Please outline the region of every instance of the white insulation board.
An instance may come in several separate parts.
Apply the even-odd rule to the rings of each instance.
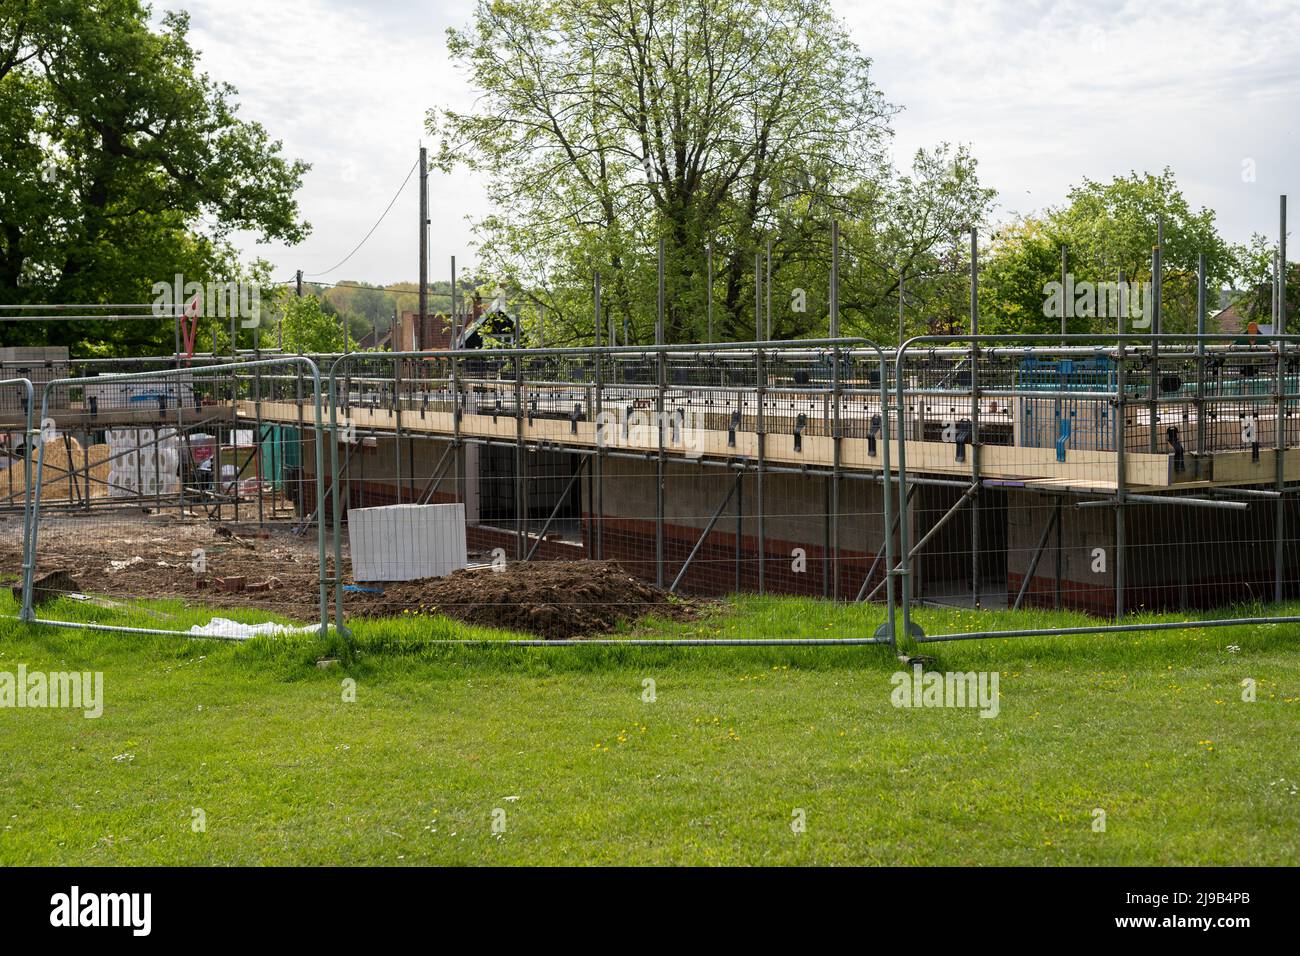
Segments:
[[[354,581],[401,581],[442,576],[467,566],[467,553],[465,511],[462,503],[421,505],[405,504],[348,510],[348,534]]]

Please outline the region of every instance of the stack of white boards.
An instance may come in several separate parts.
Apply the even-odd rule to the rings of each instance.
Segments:
[[[108,478],[110,495],[114,497],[128,497],[173,494],[179,490],[179,442],[176,428],[159,428],[156,433],[153,429],[110,429],[105,432],[109,455],[110,467]]]
[[[467,565],[465,510],[462,503],[423,505],[408,504],[348,509],[348,531],[353,577],[356,582],[369,581],[393,582],[444,576]]]

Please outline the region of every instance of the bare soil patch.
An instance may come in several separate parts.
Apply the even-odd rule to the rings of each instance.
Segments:
[[[39,598],[47,599],[67,590],[119,601],[141,598],[180,599],[190,605],[260,608],[306,623],[318,618],[318,555],[315,528],[298,536],[287,523],[237,524],[169,513],[147,515],[136,509],[131,512],[44,516],[39,532],[38,577],[56,572]],[[373,618],[417,614],[442,614],[471,624],[527,632],[551,640],[606,633],[651,614],[678,620],[695,616],[697,603],[675,597],[631,575],[616,562],[576,561],[511,562],[501,571],[483,567],[465,569],[443,578],[381,584],[366,583],[384,593],[345,592],[345,616]],[[0,574],[12,585],[21,575],[22,527],[17,516],[0,518]],[[193,569],[200,551],[203,571]],[[332,567],[332,554],[327,550],[327,566]],[[344,568],[349,567],[345,541]]]
[[[287,523],[268,524],[266,529],[168,513],[147,515],[135,508],[129,515],[122,511],[76,515],[51,515],[42,517],[38,539],[37,576],[64,571],[56,579],[58,590],[70,590],[123,602],[134,598],[173,599],[219,607],[257,607],[306,622],[318,618],[318,552],[315,528],[296,536]],[[0,571],[12,584],[21,573],[22,527],[19,517],[0,519]],[[243,578],[244,588],[224,590],[216,582]],[[194,570],[200,556],[202,571]]]

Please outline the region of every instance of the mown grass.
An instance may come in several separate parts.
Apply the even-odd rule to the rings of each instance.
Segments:
[[[448,639],[504,637],[432,616],[356,623],[356,657],[343,665],[319,669],[317,637],[260,638],[240,643],[0,624],[0,670],[99,670],[105,674],[106,712],[96,720],[65,710],[0,710],[0,864],[452,863],[1293,864],[1300,860],[1300,626],[1269,626],[927,644],[937,669],[999,672],[1001,713],[987,720],[972,709],[898,709],[889,701],[899,661],[884,647],[706,648],[460,646]],[[698,621],[643,624],[648,636],[758,637],[868,636],[881,620],[880,608],[747,596],[714,608]],[[64,599],[48,612],[144,628],[205,623],[213,612],[160,601],[135,609],[99,608]],[[1078,614],[918,610],[916,618],[928,631],[1077,626]],[[1242,701],[1244,678],[1257,681],[1257,700]],[[1094,831],[1095,809],[1106,811],[1106,831]],[[267,615],[232,612],[221,615],[252,622]],[[355,703],[344,700],[346,681],[355,681]],[[807,829],[791,829],[800,810]]]

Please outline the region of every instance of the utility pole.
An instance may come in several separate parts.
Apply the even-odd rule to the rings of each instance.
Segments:
[[[713,315],[713,250],[711,242],[706,245],[707,297],[707,342],[711,344],[714,340]]]
[[[303,294],[302,286],[303,280],[303,271],[299,268],[296,273],[296,296],[301,298]]]
[[[428,197],[427,149],[421,146],[419,152],[419,271],[419,289],[418,304],[419,314],[417,320],[415,334],[416,350],[423,351],[425,346],[423,333],[426,316],[428,312],[428,226],[429,222]]]
[[[1068,255],[1068,245],[1062,243],[1061,252],[1061,280],[1062,294],[1061,301],[1060,332],[1062,336],[1062,345],[1066,344],[1065,336],[1067,335],[1067,314],[1069,309],[1066,303],[1067,295]]]
[[[904,267],[900,260],[898,267],[899,274],[898,281],[899,300],[898,305],[898,344],[900,349],[904,341],[905,329],[904,316]]]

